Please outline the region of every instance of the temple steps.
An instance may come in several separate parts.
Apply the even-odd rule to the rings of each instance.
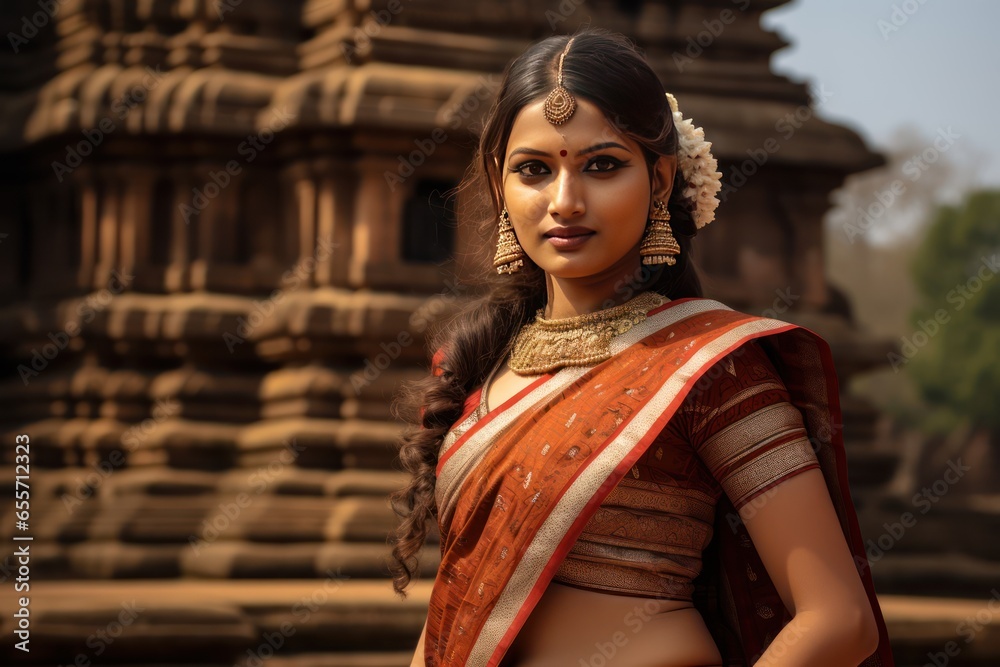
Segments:
[[[150,580],[112,581],[32,581],[30,653],[14,650],[13,615],[17,603],[14,595],[1,598],[0,663],[13,667],[69,665],[80,655],[96,664],[148,665],[156,655],[155,665],[187,665],[260,667],[265,660],[269,667],[406,667],[426,616],[431,583],[427,578],[412,584],[404,601],[394,594],[387,580],[340,576],[309,580],[295,579],[224,581],[185,579],[174,581]],[[898,667],[922,667],[936,656],[951,666],[984,667],[1000,663],[1000,592],[993,598],[966,599],[879,595]]]

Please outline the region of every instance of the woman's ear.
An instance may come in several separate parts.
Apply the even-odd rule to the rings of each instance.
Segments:
[[[677,161],[676,156],[665,156],[661,155],[653,165],[652,176],[652,190],[653,198],[665,201],[669,199],[674,183],[677,165]]]

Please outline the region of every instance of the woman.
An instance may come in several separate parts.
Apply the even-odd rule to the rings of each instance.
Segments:
[[[836,380],[828,345],[812,331],[784,322],[740,313],[703,296],[690,256],[691,237],[714,217],[720,176],[702,132],[683,117],[651,68],[625,38],[595,29],[538,42],[509,65],[481,136],[476,166],[466,186],[484,186],[492,224],[499,220],[495,286],[433,338],[432,375],[409,389],[422,427],[402,440],[401,461],[414,477],[392,500],[403,519],[395,537],[395,590],[404,595],[431,518],[438,519],[442,557],[413,664],[542,667],[616,664],[631,667],[774,665],[844,666],[893,664],[847,484]]]

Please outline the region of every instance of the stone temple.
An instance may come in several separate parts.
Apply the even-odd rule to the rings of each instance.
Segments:
[[[825,91],[771,72],[769,58],[788,42],[761,27],[760,13],[787,0],[646,1],[406,0],[10,0],[0,10],[6,46],[0,54],[0,191],[0,337],[4,372],[0,392],[5,488],[15,492],[16,443],[30,442],[30,517],[22,530],[11,499],[0,508],[4,583],[1,662],[10,665],[407,665],[424,619],[438,545],[427,544],[422,578],[404,602],[394,596],[385,570],[386,534],[395,521],[385,497],[403,483],[393,446],[401,427],[389,404],[401,382],[427,372],[426,328],[458,304],[494,243],[455,225],[455,201],[444,194],[461,179],[503,67],[532,41],[588,24],[622,32],[637,40],[685,112],[706,128],[728,185],[717,223],[698,235],[697,256],[708,295],[739,309],[805,324],[832,342],[843,387],[853,374],[882,365],[891,342],[869,339],[853,326],[848,302],[827,280],[820,222],[844,176],[882,163],[852,130],[821,120]],[[860,399],[843,396],[854,497],[866,535],[878,536],[894,515],[884,491],[898,464],[898,451],[875,446],[878,413]],[[948,637],[961,611],[932,613],[898,602],[925,569],[894,568],[888,556],[874,567],[895,647],[918,665]],[[14,550],[30,544],[30,594],[12,588],[26,576]],[[30,621],[18,621],[18,595],[30,595]],[[965,580],[954,579],[935,594],[960,594]],[[933,551],[934,537],[913,535],[919,549]],[[30,654],[16,647],[27,626]]]

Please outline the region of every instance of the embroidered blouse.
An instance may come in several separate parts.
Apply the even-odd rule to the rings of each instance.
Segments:
[[[701,573],[703,551],[711,542],[716,503],[724,492],[738,510],[792,476],[819,467],[799,410],[789,402],[791,396],[767,355],[757,342],[750,341],[721,359],[706,372],[658,436],[597,509],[552,579],[558,583],[610,594],[691,601],[694,589],[693,580]]]

